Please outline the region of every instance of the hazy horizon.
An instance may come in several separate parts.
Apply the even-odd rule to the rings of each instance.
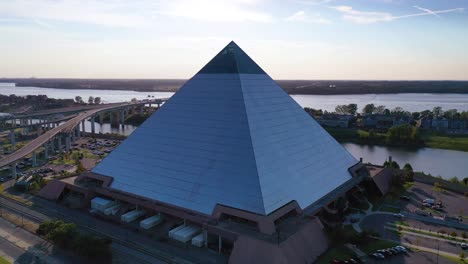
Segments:
[[[43,1],[12,0],[0,2],[0,54],[3,63],[0,67],[1,78],[124,79],[189,79],[232,39],[243,49],[273,78],[278,80],[383,81],[468,81],[468,29],[467,2],[462,0],[445,1],[427,0],[292,0],[283,1],[263,0],[222,0],[214,2],[206,0],[143,1],[111,0],[82,2],[77,0]]]

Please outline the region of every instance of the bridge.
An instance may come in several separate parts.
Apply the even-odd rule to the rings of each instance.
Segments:
[[[129,103],[127,102],[102,105],[90,108],[81,108],[81,112],[64,123],[52,128],[36,138],[18,150],[0,160],[0,168],[11,165],[13,179],[16,178],[16,165],[18,160],[22,159],[31,154],[32,154],[33,166],[35,166],[36,160],[36,150],[44,146],[43,150],[47,159],[49,148],[53,151],[57,142],[58,151],[62,150],[63,137],[65,140],[65,150],[70,152],[71,144],[75,138],[79,138],[81,133],[80,128],[80,122],[84,131],[84,120],[91,118],[91,133],[95,134],[94,125],[96,115],[113,111],[120,111],[120,123],[124,125],[125,116],[129,109],[148,104],[156,104],[160,105],[168,100],[170,98],[161,98],[159,99],[142,101]],[[57,110],[47,112],[50,114],[64,113]],[[35,113],[27,116],[23,115],[20,117],[24,117],[39,116]],[[44,123],[34,124],[35,125],[40,125],[47,124],[45,121]],[[12,119],[18,119],[18,116],[9,118]],[[76,111],[78,109],[70,110],[69,109],[65,111]],[[44,112],[40,114],[43,116]],[[14,145],[14,139],[12,143]]]

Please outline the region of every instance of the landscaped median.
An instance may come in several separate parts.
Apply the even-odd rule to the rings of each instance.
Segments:
[[[387,223],[385,227],[386,229],[398,232],[399,233],[403,233],[417,235],[432,238],[449,242],[453,242],[468,243],[468,240],[466,232],[459,232],[459,234],[454,231],[450,233],[445,231],[442,229],[437,232],[422,229],[418,228],[412,227],[406,224],[391,223]]]

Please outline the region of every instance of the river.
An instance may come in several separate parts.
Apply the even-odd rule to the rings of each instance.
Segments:
[[[378,146],[370,146],[347,143],[343,146],[358,159],[363,156],[364,162],[370,162],[374,164],[382,164],[390,156],[402,166],[406,163],[410,163],[415,170],[429,173],[435,176],[439,175],[447,179],[455,176],[459,178],[468,177],[468,152],[438,149],[424,148],[416,150],[410,150]],[[468,111],[468,94],[365,94],[361,95],[291,95],[301,106],[333,111],[336,105],[341,104],[358,103],[358,109],[362,109],[365,104],[372,103],[376,105],[385,105],[390,109],[399,106],[409,111],[421,111],[439,106],[446,110],[453,109]],[[89,96],[100,97],[106,103],[129,101],[133,98],[144,99],[150,96],[156,98],[170,97],[174,94],[170,92],[145,92],[114,90],[62,89],[29,87],[16,87],[11,84],[0,84],[0,94],[8,95],[15,94],[19,96],[44,94],[51,98],[73,99],[77,96],[81,96],[85,102]],[[96,123],[96,132],[106,133],[110,132],[128,135],[137,128],[128,124],[123,127],[114,128],[107,124],[100,125]],[[90,132],[90,123],[86,122],[86,131]]]
[[[444,110],[453,109],[468,111],[468,94],[408,94],[371,94],[349,95],[291,95],[301,106],[330,111],[334,111],[335,105],[357,103],[359,111],[367,104],[372,103],[376,105],[385,105],[388,109],[392,109],[398,106],[410,112],[427,110],[431,110],[436,106],[441,106]],[[172,96],[175,93],[169,92],[144,92],[117,90],[101,90],[79,89],[61,89],[49,88],[27,87],[15,87],[14,85],[6,83],[0,83],[0,94],[6,95],[15,94],[19,96],[32,95],[46,95],[51,98],[73,99],[77,96],[81,96],[85,102],[90,96],[97,97],[101,97],[102,102],[107,103],[129,101],[133,98],[140,99],[144,99],[150,96],[156,98],[163,98]]]

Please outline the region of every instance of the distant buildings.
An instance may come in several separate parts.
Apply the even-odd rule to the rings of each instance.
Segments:
[[[425,117],[421,118],[421,123],[420,127],[424,129],[430,129],[438,131],[446,131],[451,130],[455,132],[457,131],[464,132],[468,132],[468,121],[466,120],[455,119],[439,118],[434,118]]]
[[[351,115],[328,114],[327,114],[324,115],[315,117],[316,120],[320,125],[330,127],[348,128],[353,121],[355,120],[355,116]]]
[[[392,114],[388,115],[382,114],[367,114],[369,115],[365,115],[362,119],[362,125],[367,128],[388,129],[392,127],[404,124],[410,124],[414,121],[413,120],[412,116],[406,115],[396,115]]]

